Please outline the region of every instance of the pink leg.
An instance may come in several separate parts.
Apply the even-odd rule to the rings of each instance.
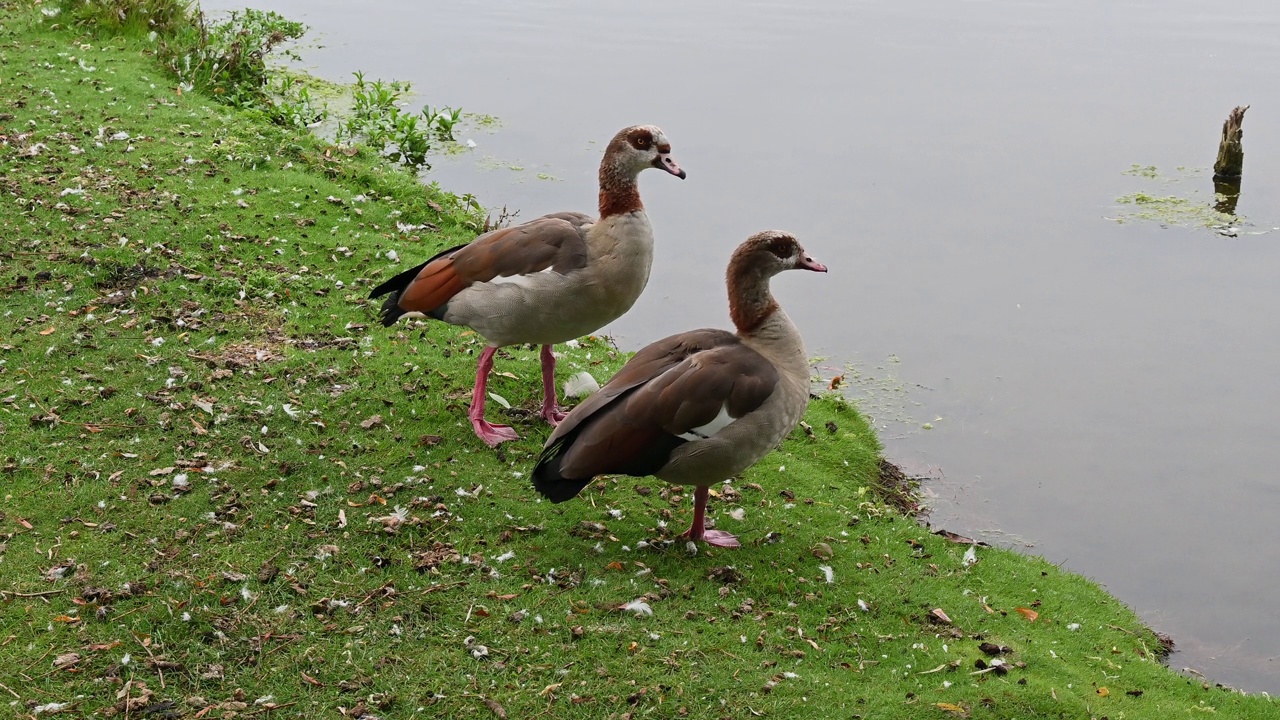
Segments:
[[[728,548],[735,548],[740,547],[740,543],[734,535],[725,531],[705,529],[705,522],[706,508],[709,497],[709,486],[697,486],[695,492],[694,517],[690,529],[682,536],[691,541],[704,541],[709,545]]]
[[[554,426],[564,419],[565,415],[558,407],[554,373],[556,364],[551,345],[543,345],[541,351],[541,360],[544,396],[541,415],[547,422]]]
[[[517,439],[518,435],[508,425],[491,425],[483,419],[487,394],[487,379],[493,367],[493,356],[498,348],[490,346],[486,346],[479,359],[469,418],[478,437],[493,448],[504,441]]]

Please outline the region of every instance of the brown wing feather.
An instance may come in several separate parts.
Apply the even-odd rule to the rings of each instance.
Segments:
[[[546,442],[547,447],[573,432],[577,426],[591,418],[604,407],[632,388],[650,381],[694,353],[723,345],[740,343],[737,336],[727,331],[716,329],[700,329],[670,336],[654,342],[641,349],[598,391],[576,406],[556,428]]]
[[[545,216],[524,224],[493,231],[464,247],[452,256],[458,276],[466,283],[485,282],[497,277],[507,277],[532,273],[551,268],[562,274],[581,267],[586,263],[586,247],[581,225],[559,216]]]
[[[682,353],[683,357],[622,393],[606,399],[577,424],[579,429],[564,449],[559,465],[561,475],[567,478],[587,478],[606,473],[649,474],[659,469],[674,448],[684,441],[679,436],[712,422],[726,406],[731,417],[738,418],[760,406],[774,390],[778,380],[776,368],[755,351],[743,345],[732,334],[733,343],[718,343],[713,347]],[[601,394],[613,384],[612,379]]]
[[[467,245],[441,255],[424,265],[395,296],[396,317],[403,312],[419,312],[433,314],[459,292],[474,283],[490,281],[494,278],[532,273],[550,268],[564,274],[586,265],[585,227],[593,220],[582,213],[556,213],[515,226],[494,230],[479,237]],[[380,286],[379,291],[386,292],[396,288]]]

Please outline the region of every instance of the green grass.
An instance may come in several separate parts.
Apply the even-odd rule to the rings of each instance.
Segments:
[[[383,277],[475,233],[479,223],[469,204],[359,150],[353,154],[175,87],[144,42],[57,28],[26,4],[0,5],[0,300],[0,700],[14,717],[48,717],[54,702],[71,717],[477,717],[1064,718],[1278,717],[1274,703],[1176,675],[1159,663],[1159,640],[1095,584],[1040,560],[998,549],[978,548],[974,557],[886,506],[877,494],[879,444],[854,407],[832,396],[811,404],[809,426],[712,500],[712,517],[746,541],[742,550],[688,553],[663,542],[689,522],[691,500],[654,479],[608,478],[564,506],[539,502],[526,477],[547,428],[536,419],[538,364],[532,348],[503,352],[492,389],[509,399],[521,441],[490,451],[473,436],[464,418],[479,342],[472,334],[434,322],[379,327],[366,292]],[[602,380],[626,358],[602,339],[566,351],[562,378],[585,368]],[[983,642],[1010,647],[1004,672],[977,668]],[[653,614],[619,610],[639,599]]]

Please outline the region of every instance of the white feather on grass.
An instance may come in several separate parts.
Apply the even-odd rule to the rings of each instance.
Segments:
[[[634,612],[639,616],[653,616],[653,611],[652,607],[642,599],[636,599],[623,605],[620,609],[624,611],[629,611]]]
[[[594,377],[588,372],[582,371],[569,378],[564,384],[563,388],[565,397],[587,397],[599,390],[600,386]]]

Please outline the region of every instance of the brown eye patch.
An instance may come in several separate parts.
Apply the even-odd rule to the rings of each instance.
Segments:
[[[795,254],[796,244],[794,240],[788,237],[778,237],[770,240],[767,245],[768,250],[780,258],[787,258],[791,257]]]
[[[631,133],[629,140],[634,147],[641,150],[648,150],[653,141],[651,133],[648,130],[638,129]]]

